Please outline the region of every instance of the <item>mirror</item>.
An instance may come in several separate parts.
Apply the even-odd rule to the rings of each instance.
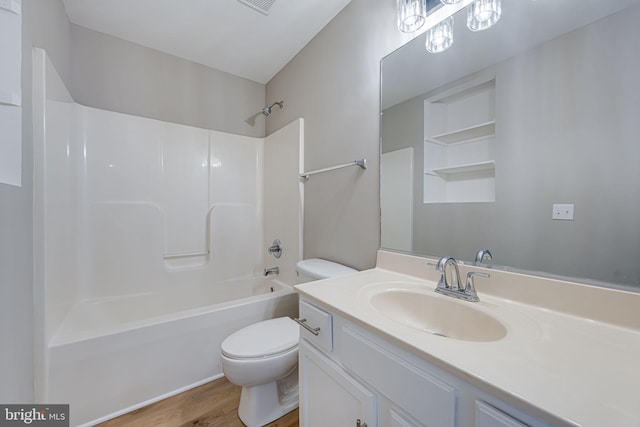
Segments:
[[[487,247],[493,254],[492,266],[537,274],[576,278],[603,286],[623,287],[640,293],[640,78],[640,0],[553,0],[502,0],[502,17],[494,27],[477,33],[466,29],[466,8],[454,15],[454,43],[447,51],[435,54],[425,51],[425,33],[381,60],[381,247],[433,257],[447,256],[473,263],[476,252]]]

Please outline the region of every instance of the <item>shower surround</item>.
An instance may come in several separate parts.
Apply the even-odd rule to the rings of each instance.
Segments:
[[[196,128],[82,106],[73,101],[42,49],[34,49],[34,83],[35,157],[34,223],[38,401],[71,404],[72,425],[92,423],[221,376],[219,345],[224,336],[248,324],[276,316],[296,314],[297,298],[289,285],[295,283],[295,262],[301,259],[302,187],[298,175],[302,170],[302,118],[266,138],[255,138]],[[284,255],[276,260],[265,251],[275,237],[283,241]],[[275,279],[262,277],[263,268],[278,266],[282,273]]]

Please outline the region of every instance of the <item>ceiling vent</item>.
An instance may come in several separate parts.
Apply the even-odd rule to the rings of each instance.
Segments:
[[[256,10],[268,16],[269,11],[275,2],[277,0],[238,0],[239,2],[248,6],[255,10]]]

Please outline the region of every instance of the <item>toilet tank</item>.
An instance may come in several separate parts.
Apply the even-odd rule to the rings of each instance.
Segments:
[[[313,258],[300,261],[296,264],[296,269],[300,283],[316,280],[341,276],[351,274],[357,272],[357,270],[338,263],[333,262],[317,258]]]

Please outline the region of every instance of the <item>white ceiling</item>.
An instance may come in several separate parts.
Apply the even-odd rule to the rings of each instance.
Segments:
[[[351,0],[276,0],[267,16],[235,0],[63,0],[69,18],[72,23],[104,33],[261,83],[265,84],[346,6]]]

